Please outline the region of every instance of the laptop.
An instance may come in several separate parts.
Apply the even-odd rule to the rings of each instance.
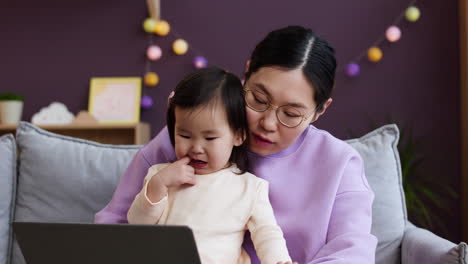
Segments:
[[[166,263],[201,264],[192,230],[186,226],[154,225],[106,224],[59,223],[13,222],[13,229],[20,248],[28,264],[61,264],[65,263],[72,264],[103,264],[107,263],[118,264],[128,264],[132,263],[145,264]]]

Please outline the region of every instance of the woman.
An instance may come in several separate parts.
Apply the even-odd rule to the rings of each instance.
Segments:
[[[362,159],[356,151],[346,143],[311,125],[323,114],[332,102],[331,95],[336,67],[336,62],[333,48],[309,29],[298,26],[291,26],[270,32],[257,46],[247,64],[244,87],[249,127],[249,151],[250,172],[270,182],[270,198],[278,223],[283,230],[291,258],[300,263],[374,263],[377,239],[370,234],[373,194],[365,177]],[[116,223],[127,222],[127,212],[136,195],[141,189],[148,168],[154,164],[174,161],[176,157],[165,127],[151,142],[137,153],[119,184],[111,202],[96,215],[96,223]],[[244,247],[251,255],[253,263],[258,263],[251,242],[245,242]]]

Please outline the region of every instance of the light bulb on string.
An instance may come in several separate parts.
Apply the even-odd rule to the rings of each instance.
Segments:
[[[141,101],[140,103],[142,108],[145,109],[149,109],[153,106],[154,102],[152,98],[150,96],[146,95],[144,95],[143,97],[142,95]]]
[[[193,61],[194,67],[198,69],[205,68],[207,65],[207,59],[205,57],[201,56],[196,56]]]
[[[389,42],[394,42],[398,41],[401,37],[401,30],[396,26],[390,26],[386,31],[386,37]]]
[[[176,39],[178,40],[175,40],[172,47],[175,54],[180,55],[181,55],[185,54],[188,50],[188,44],[185,40],[181,39]]]
[[[357,63],[353,62],[352,62],[347,65],[346,66],[345,71],[347,76],[350,77],[357,77],[360,73],[360,67]]]
[[[411,22],[415,22],[420,18],[421,14],[420,10],[415,6],[411,6],[406,9],[405,14],[406,19]]]
[[[152,72],[149,72],[145,74],[144,78],[144,82],[146,86],[150,86],[151,87],[156,86],[159,82],[159,77],[156,73]]]
[[[154,32],[156,24],[156,22],[155,20],[151,18],[148,18],[144,20],[143,24],[143,28],[145,32],[150,33]]]
[[[383,55],[382,51],[379,47],[373,46],[368,51],[368,59],[372,62],[378,62],[382,59]]]
[[[164,20],[160,20],[156,22],[154,30],[154,33],[160,36],[167,36],[170,31],[170,26],[168,22]]]
[[[154,61],[155,61],[161,58],[162,54],[162,52],[161,48],[157,45],[152,45],[150,46],[149,46],[146,53],[149,60]]]

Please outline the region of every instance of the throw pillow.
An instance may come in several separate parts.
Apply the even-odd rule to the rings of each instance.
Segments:
[[[22,121],[17,130],[17,142],[19,150],[19,168],[15,221],[56,222],[73,222],[92,223],[95,213],[103,208],[110,200],[118,182],[131,160],[141,146],[127,146],[107,145],[85,140],[55,134],[41,129]],[[24,259],[15,244],[12,264],[24,263]]]
[[[400,160],[397,148],[399,137],[399,131],[396,125],[390,124],[377,129],[357,139],[348,140],[347,142],[358,151],[363,159],[365,168],[365,173],[369,183],[375,194],[373,206],[373,220],[371,232],[378,238],[378,242],[376,254],[376,264],[392,264],[401,263],[401,252],[400,248],[405,228],[407,217],[404,194],[402,186],[402,180]]]
[[[13,203],[15,195],[16,183],[16,144],[13,135],[9,134],[0,137],[0,215],[0,264],[6,264],[8,261],[11,244],[12,236],[11,224],[13,215]]]

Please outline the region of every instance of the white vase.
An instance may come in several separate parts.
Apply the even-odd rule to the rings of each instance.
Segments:
[[[0,123],[3,124],[18,124],[21,119],[22,112],[23,108],[23,102],[21,101],[15,101],[11,100],[13,101],[0,101]]]

